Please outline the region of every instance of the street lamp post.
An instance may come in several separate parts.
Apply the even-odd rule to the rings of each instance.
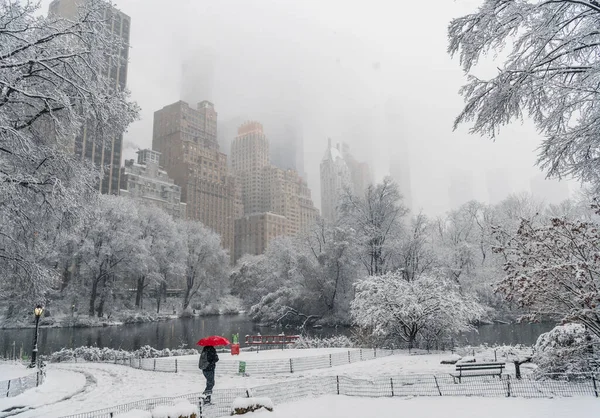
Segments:
[[[37,343],[38,337],[39,324],[39,320],[43,312],[43,308],[41,305],[37,305],[35,309],[34,310],[35,320],[36,318],[35,327],[35,332],[33,346],[31,362],[32,363],[28,366],[33,369],[36,365],[36,361],[38,349]]]

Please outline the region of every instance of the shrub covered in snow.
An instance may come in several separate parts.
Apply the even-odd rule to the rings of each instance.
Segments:
[[[590,361],[594,356],[592,346],[599,347],[600,339],[594,335],[586,331],[584,325],[571,323],[555,327],[550,331],[541,335],[536,342],[533,362],[539,367],[535,373],[539,375],[553,373],[585,373],[593,370],[590,366]]]
[[[344,336],[336,336],[328,338],[311,337],[305,336],[300,336],[292,346],[292,348],[299,349],[322,348],[349,348],[354,347],[353,342],[348,337]]]
[[[233,403],[231,415],[241,415],[245,414],[249,412],[253,412],[262,408],[272,412],[274,408],[273,403],[270,398],[262,397],[264,398],[236,398]]]
[[[52,362],[70,362],[76,359],[94,362],[112,361],[116,359],[143,358],[152,358],[176,356],[187,355],[195,355],[199,352],[195,349],[167,349],[158,350],[147,345],[135,351],[117,350],[109,348],[88,347],[84,346],[73,349],[64,348],[57,352],[52,353],[46,360]]]

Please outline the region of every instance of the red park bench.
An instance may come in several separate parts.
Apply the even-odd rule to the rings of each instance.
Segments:
[[[298,335],[245,335],[245,341],[246,345],[259,347],[264,346],[284,346],[293,343],[301,337]]]

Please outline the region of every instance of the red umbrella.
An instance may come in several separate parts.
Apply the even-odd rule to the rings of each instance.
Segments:
[[[209,336],[198,341],[196,345],[203,346],[223,346],[228,345],[231,343],[227,339],[221,336]]]

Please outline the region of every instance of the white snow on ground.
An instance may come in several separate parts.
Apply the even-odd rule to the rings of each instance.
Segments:
[[[83,373],[53,368],[49,368],[44,383],[38,387],[30,389],[17,396],[8,398],[0,398],[0,411],[15,407],[21,407],[25,409],[35,408],[55,403],[76,394],[84,389],[86,382],[86,377]],[[42,416],[42,415],[34,413],[27,416]],[[0,412],[0,417],[6,416],[4,413]]]
[[[23,377],[35,372],[35,370],[29,369],[24,365],[16,363],[0,362],[0,381],[15,379],[21,377]]]
[[[18,417],[45,417],[49,418],[90,411],[107,407],[155,397],[175,396],[204,391],[205,380],[200,370],[196,369],[177,374],[141,370],[119,365],[104,363],[58,363],[47,365],[47,380],[42,386],[27,391],[23,394],[13,398],[0,399],[0,411],[13,406],[29,406],[37,408],[23,413]],[[362,379],[371,379],[384,375],[419,374],[438,374],[449,373],[455,369],[455,365],[441,365],[440,361],[449,357],[450,353],[423,355],[409,355],[406,350],[393,356],[386,357],[329,368],[307,371],[299,373],[270,375],[264,374],[245,377],[234,375],[218,375],[218,365],[215,389],[236,388],[249,388],[279,382],[288,382],[300,378],[312,376],[330,376],[341,375]],[[348,349],[311,349],[307,350],[266,351],[258,353],[248,353],[248,359],[258,355],[261,359],[274,358],[296,358],[305,355],[316,356]],[[466,402],[467,398],[458,398]],[[69,398],[58,402],[65,397]]]
[[[451,397],[439,398],[363,398],[339,396],[326,396],[315,399],[307,399],[301,401],[276,405],[273,412],[261,411],[251,414],[253,418],[368,418],[396,418],[400,417],[421,418],[508,418],[575,418],[600,417],[600,401],[595,398],[569,398],[547,399]]]

